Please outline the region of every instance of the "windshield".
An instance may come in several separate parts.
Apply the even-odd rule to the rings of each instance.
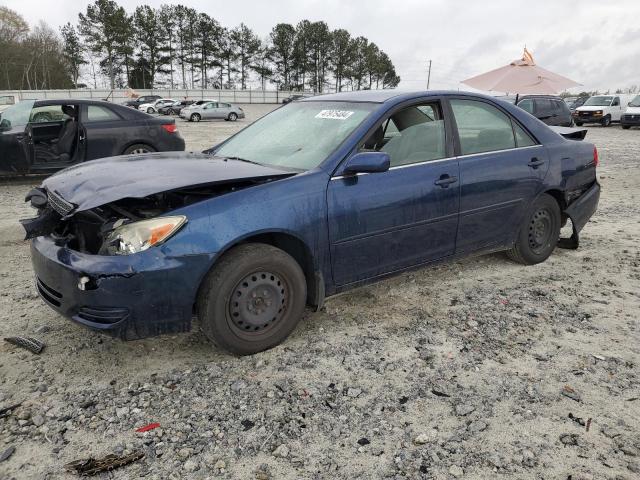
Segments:
[[[8,108],[1,113],[0,127],[5,128],[10,128],[27,125],[30,119],[30,116],[35,100],[25,100],[27,101],[22,101]]]
[[[261,164],[285,167],[302,170],[311,169],[319,165],[345,140],[377,105],[368,103],[327,102],[293,102],[276,110],[238,133],[214,152],[216,155],[231,158],[235,157]]]
[[[613,99],[613,96],[593,96],[588,99],[584,104],[584,106],[610,106],[611,103]]]
[[[637,95],[629,104],[629,106],[634,107],[640,107],[640,95]]]

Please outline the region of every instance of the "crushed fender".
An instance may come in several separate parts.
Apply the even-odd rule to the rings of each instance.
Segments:
[[[45,347],[44,343],[34,338],[30,337],[21,337],[18,336],[14,337],[5,337],[4,340],[9,343],[28,350],[35,354],[40,354]]]
[[[83,476],[91,476],[99,473],[113,470],[117,468],[125,466],[144,457],[144,453],[139,450],[127,455],[121,456],[113,454],[108,455],[100,459],[95,459],[91,457],[87,459],[82,459],[71,462],[65,465],[65,469],[70,472]]]

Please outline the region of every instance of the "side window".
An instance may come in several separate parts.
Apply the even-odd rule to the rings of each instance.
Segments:
[[[515,148],[515,140],[510,118],[495,107],[484,102],[473,100],[453,99],[451,105],[457,126],[462,156],[466,155]]]
[[[558,114],[570,114],[570,111],[567,105],[564,101],[559,101],[557,99],[554,103],[556,110]]]
[[[537,113],[541,115],[542,116],[546,116],[551,115],[554,111],[554,107],[551,101],[547,99],[538,99],[536,100],[537,104]]]
[[[93,105],[89,105],[87,111],[87,122],[94,122],[107,121],[118,120],[121,118],[108,108],[101,106]]]
[[[531,99],[525,99],[518,103],[518,106],[529,113],[532,114],[534,113],[534,107],[533,100]]]
[[[615,97],[612,103],[612,106],[619,106],[620,104],[620,99],[619,97]]]
[[[537,144],[527,133],[522,127],[520,127],[517,123],[513,122],[513,128],[515,133],[516,143],[517,147],[522,147],[533,146]]]
[[[230,104],[226,103],[220,103],[219,106],[221,108],[230,108],[231,106]]]
[[[32,109],[29,122],[32,123],[59,122],[65,120],[70,117],[64,113],[62,109],[62,105],[53,105],[47,106],[36,107]]]
[[[429,104],[410,106],[395,113],[378,127],[374,133],[364,142],[361,149],[385,152],[389,154],[391,167],[429,161],[446,157],[446,141],[444,123],[441,107],[437,102]]]

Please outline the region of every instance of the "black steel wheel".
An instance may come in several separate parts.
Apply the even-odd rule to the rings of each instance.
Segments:
[[[561,226],[561,213],[557,201],[551,196],[543,193],[533,204],[525,216],[519,230],[518,236],[514,245],[507,253],[512,260],[528,265],[540,263],[546,260],[551,254],[555,248],[559,238]]]
[[[270,245],[254,243],[237,246],[226,254],[216,263],[203,282],[198,293],[197,312],[203,332],[208,338],[221,347],[233,353],[245,355],[265,350],[279,344],[294,330],[304,311],[306,300],[306,280],[300,265],[287,253]]]
[[[604,127],[609,127],[611,124],[611,117],[610,115],[606,115],[601,122],[601,125]]]

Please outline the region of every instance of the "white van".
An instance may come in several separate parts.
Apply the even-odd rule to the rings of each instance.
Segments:
[[[605,127],[609,126],[612,122],[620,122],[628,103],[632,99],[633,95],[619,94],[613,95],[598,95],[590,97],[582,106],[577,108],[573,114],[574,121],[577,126],[581,126],[585,123],[598,123]]]
[[[623,129],[628,129],[634,126],[640,126],[640,95],[637,95],[634,99],[629,102],[625,112],[621,119],[621,125]]]

